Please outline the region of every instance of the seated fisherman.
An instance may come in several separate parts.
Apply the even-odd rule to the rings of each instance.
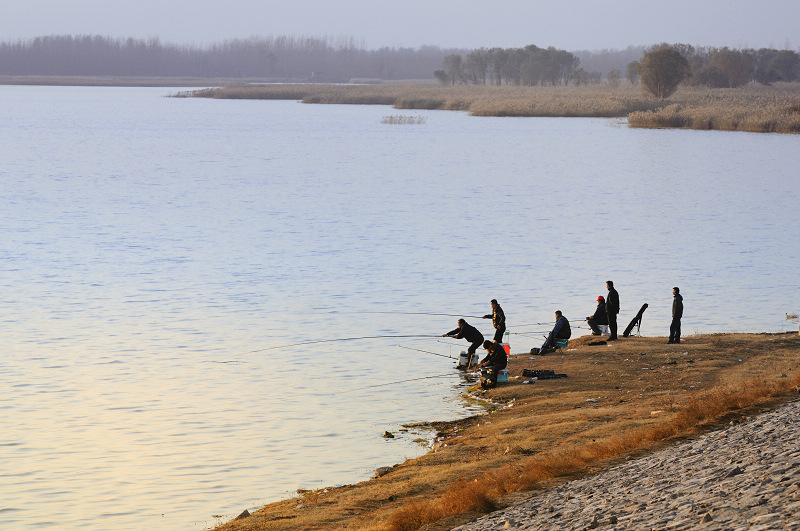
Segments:
[[[496,385],[499,371],[506,368],[507,364],[507,354],[501,344],[492,341],[486,340],[483,345],[487,352],[487,356],[481,361],[479,366],[483,369],[482,374],[488,381],[482,381],[482,387],[487,388]]]
[[[554,327],[539,350],[539,354],[544,354],[555,351],[555,339],[569,339],[571,336],[571,331],[569,323],[560,310],[555,311],[556,322]]]
[[[608,319],[604,297],[602,295],[597,297],[597,305],[596,310],[592,316],[587,316],[586,320],[592,331],[592,335],[601,335],[601,331],[597,325],[608,325]]]
[[[484,336],[474,327],[470,325],[461,317],[458,321],[458,328],[457,328],[441,336],[444,337],[452,337],[458,339],[463,338],[472,344],[467,350],[471,360],[472,355],[476,352],[477,348],[483,344],[484,340]]]

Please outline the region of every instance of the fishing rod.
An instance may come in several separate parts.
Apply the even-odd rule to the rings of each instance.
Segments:
[[[386,311],[333,311],[329,313],[349,313],[372,314],[389,314],[412,315],[446,316],[455,317],[484,318],[483,316],[456,314],[421,312]]]
[[[440,343],[451,346],[464,346],[464,344],[462,343],[449,342],[447,341],[437,340],[438,343]]]
[[[321,340],[308,341],[290,344],[286,344],[243,352],[232,357],[234,358],[250,354],[272,350],[283,348],[287,348],[299,346],[332,342],[349,341],[371,339],[394,338],[433,338],[442,337],[439,335],[429,335],[389,335],[367,336],[340,338]]]
[[[398,345],[398,347],[410,350],[412,350],[420,352],[432,354],[438,356],[447,358],[452,359],[456,359],[454,357],[433,352],[414,348],[402,346],[403,345]]]
[[[517,335],[520,335],[526,337],[535,337],[541,335],[546,338],[548,336],[541,333],[543,332],[531,332],[529,333],[517,333]]]
[[[408,379],[395,381],[358,388],[345,390],[341,393],[346,393],[351,392],[373,388],[414,381],[451,376],[459,376],[459,374],[449,373],[444,374]]]
[[[443,316],[458,317],[483,318],[483,316],[468,315],[460,314],[433,313],[427,312],[412,312],[390,311],[365,311],[356,313],[390,314],[417,315]]]

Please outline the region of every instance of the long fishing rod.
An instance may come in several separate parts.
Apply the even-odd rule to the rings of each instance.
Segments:
[[[390,311],[364,311],[362,312],[354,312],[357,313],[363,313],[386,314],[392,314],[415,315],[422,315],[441,316],[460,317],[479,318],[483,318],[483,316],[468,315],[460,314],[433,313],[427,312],[412,312]]]
[[[379,387],[408,382],[428,379],[445,377],[450,376],[459,376],[459,374],[449,373],[444,374],[408,379],[395,381],[358,388],[345,390],[341,392],[343,393],[352,392],[362,390]]]
[[[541,335],[546,338],[548,336],[540,332],[532,332],[528,333],[517,333],[515,334],[520,335],[526,337],[535,337]]]
[[[438,356],[447,358],[452,359],[456,359],[454,357],[433,352],[409,347],[401,346],[403,345],[398,345],[398,347],[410,350],[412,350],[420,352],[432,354]]]
[[[332,342],[349,341],[370,339],[393,338],[431,338],[442,337],[439,335],[380,335],[376,336],[366,336],[342,338],[308,341],[290,344],[286,344],[243,352],[232,357],[235,358],[249,354],[284,348]]]

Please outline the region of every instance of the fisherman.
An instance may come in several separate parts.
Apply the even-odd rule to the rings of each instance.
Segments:
[[[539,350],[538,354],[545,354],[555,351],[555,339],[569,339],[571,336],[571,329],[568,320],[563,315],[561,311],[557,310],[555,313],[556,322],[554,327]]]
[[[669,344],[680,343],[681,327],[681,320],[683,312],[683,298],[680,294],[680,290],[679,287],[673,287],[673,293],[672,320],[670,328]]]
[[[597,297],[597,306],[593,315],[586,317],[587,322],[592,331],[592,335],[601,335],[601,331],[598,325],[608,325],[608,317],[606,311],[606,306],[604,297],[602,295]]]
[[[608,290],[608,295],[606,299],[606,310],[610,334],[608,341],[612,341],[617,340],[617,316],[620,310],[620,304],[618,292],[615,290],[613,281],[609,280],[605,283]]]
[[[502,343],[503,337],[506,330],[506,322],[504,313],[496,299],[492,299],[490,302],[492,309],[492,313],[483,316],[484,320],[491,318],[495,330],[494,339],[493,337],[494,342],[499,344]]]
[[[461,317],[458,321],[458,328],[457,328],[441,336],[444,337],[452,337],[458,339],[462,338],[471,343],[470,347],[468,349],[469,359],[471,360],[476,351],[484,342],[484,336],[474,327],[470,325]]]
[[[507,364],[507,355],[502,345],[496,342],[485,340],[483,345],[487,352],[487,356],[480,362],[479,367],[486,370],[481,370],[483,378],[480,386],[484,388],[494,387],[497,382],[497,378],[500,371],[506,368]]]

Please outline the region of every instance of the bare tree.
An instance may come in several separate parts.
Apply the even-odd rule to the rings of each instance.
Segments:
[[[690,73],[689,64],[683,55],[677,50],[671,47],[660,47],[645,54],[638,66],[637,71],[640,76],[643,88],[658,98],[665,99],[674,93],[680,84]]]

